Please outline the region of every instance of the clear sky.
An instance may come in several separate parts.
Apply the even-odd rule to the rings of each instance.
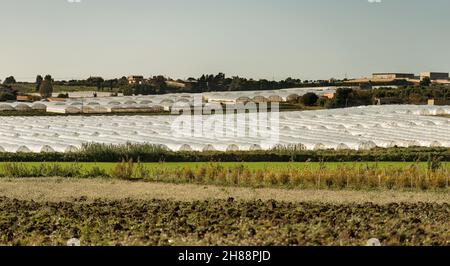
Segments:
[[[58,79],[83,78],[98,75],[106,78],[134,74],[149,76],[161,74],[174,78],[198,77],[203,73],[225,72],[228,76],[235,75],[254,78],[281,79],[289,77],[305,79],[321,79],[366,76],[373,72],[393,71],[397,72],[450,71],[450,0],[383,0],[379,3],[372,3],[368,0],[84,0],[79,3],[72,3],[68,0],[0,0],[0,79],[13,74],[18,80],[33,80],[37,74],[51,74]]]

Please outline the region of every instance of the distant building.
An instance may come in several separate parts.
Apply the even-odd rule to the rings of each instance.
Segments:
[[[436,80],[449,80],[449,73],[439,72],[424,72],[420,73],[420,80],[422,80],[425,78],[431,78],[429,79],[433,81]]]
[[[349,84],[358,84],[362,88],[368,88],[367,84],[374,86],[372,88],[388,84],[399,86],[407,85],[412,84],[420,84],[423,79],[427,77],[431,80],[433,84],[450,86],[449,73],[445,72],[423,72],[417,75],[410,73],[398,73],[386,72],[384,73],[373,73],[371,79],[370,77],[366,77],[355,79],[353,79],[343,82]]]
[[[142,76],[133,75],[128,77],[128,83],[133,85],[138,84],[142,84],[144,81],[144,77]]]
[[[21,96],[23,95],[20,95],[16,97],[16,100],[19,102],[30,102],[31,100],[29,96],[25,95]]]
[[[407,79],[414,79],[415,77],[415,75],[414,74],[406,73],[374,73],[373,75],[373,79],[376,80],[390,80]]]
[[[64,98],[60,98],[53,97],[46,99],[50,102],[64,102],[68,99]]]
[[[320,97],[329,99],[333,99],[335,97],[335,93],[325,93],[321,95],[320,96]]]

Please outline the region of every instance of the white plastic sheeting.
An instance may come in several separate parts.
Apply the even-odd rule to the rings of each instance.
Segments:
[[[441,106],[437,107],[429,106],[393,105],[391,106],[375,106],[328,110],[280,113],[279,145],[295,145],[309,150],[322,149],[348,149],[363,150],[378,147],[392,147],[396,146],[405,147],[413,146],[436,147],[450,147],[450,118],[428,116],[435,114],[450,114],[450,106]],[[269,149],[274,147],[264,145],[258,137],[220,138],[204,136],[200,137],[176,137],[172,134],[171,126],[177,116],[76,116],[72,117],[0,117],[0,151],[9,152],[66,152],[75,151],[81,147],[83,143],[97,143],[112,144],[139,143],[163,145],[174,151],[215,151],[260,150]]]
[[[122,112],[157,111],[163,110],[168,111],[176,103],[183,103],[192,105],[194,101],[194,97],[198,96],[205,102],[218,103],[233,103],[242,102],[242,99],[247,99],[243,102],[253,101],[255,102],[280,101],[278,102],[286,101],[290,95],[303,95],[309,92],[319,94],[335,92],[336,87],[324,87],[322,88],[300,88],[276,90],[258,91],[220,92],[215,92],[199,94],[191,94],[185,93],[160,95],[113,97],[83,98],[70,98],[63,102],[47,102],[21,103],[17,102],[0,104],[0,111],[24,111],[39,110],[54,113],[70,114],[79,113],[99,113]]]
[[[310,88],[296,88],[276,90],[249,91],[223,92],[217,92],[205,93],[203,94],[205,99],[210,102],[228,102],[232,103],[237,102],[239,98],[243,99],[244,98],[257,102],[274,101],[286,101],[290,95],[294,95],[301,96],[307,93],[314,93],[320,95],[328,93],[332,93],[336,92],[337,87],[312,87]],[[262,99],[266,99],[265,101]]]

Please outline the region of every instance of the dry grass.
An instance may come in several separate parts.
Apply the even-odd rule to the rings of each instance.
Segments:
[[[377,165],[340,165],[336,168],[328,168],[325,163],[312,167],[307,165],[300,171],[292,166],[282,169],[264,168],[255,170],[243,165],[237,165],[230,167],[225,167],[219,164],[204,164],[196,168],[185,167],[174,169],[162,167],[149,170],[144,167],[135,177],[142,177],[148,181],[159,182],[233,186],[244,187],[288,188],[305,189],[333,189],[376,190],[415,190],[419,191],[438,190],[448,190],[450,182],[450,169],[438,160],[433,159],[429,163],[428,167],[424,168],[417,164],[412,164],[407,167],[384,167]]]
[[[168,199],[180,201],[189,201],[215,199],[226,199],[230,197],[240,200],[273,200],[289,202],[314,202],[344,204],[349,203],[360,203],[371,202],[377,204],[384,204],[396,202],[415,203],[419,202],[440,203],[450,203],[450,195],[449,191],[437,192],[415,192],[385,191],[313,190],[276,189],[264,188],[259,189],[251,188],[225,187],[188,184],[169,184],[142,182],[132,182],[116,180],[94,179],[33,178],[35,179],[0,179],[0,197],[5,197],[23,200],[31,200],[43,202],[50,202],[71,201],[81,198],[86,198],[87,200],[102,199],[108,200],[133,199],[149,200],[154,199]]]

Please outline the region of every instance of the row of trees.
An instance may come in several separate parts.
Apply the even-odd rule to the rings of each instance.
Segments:
[[[288,78],[281,81],[271,81],[264,79],[257,80],[238,77],[228,77],[223,73],[218,73],[217,75],[205,74],[198,78],[191,77],[186,80],[174,80],[160,75],[151,77],[147,79],[141,84],[129,85],[128,80],[125,76],[120,78],[106,80],[100,77],[91,77],[85,80],[80,80],[58,81],[54,83],[57,85],[94,87],[100,91],[118,89],[129,93],[139,92],[161,94],[162,93],[181,92],[196,93],[216,91],[237,91],[260,90],[275,90],[285,88],[289,88],[311,86],[330,86],[336,84],[337,80],[325,81],[313,81]],[[185,85],[183,88],[167,86],[167,81],[174,81]]]
[[[271,81],[264,79],[257,80],[238,77],[228,77],[223,73],[219,73],[216,75],[203,75],[199,78],[195,78],[191,77],[186,80],[174,80],[166,78],[163,76],[155,76],[147,80],[141,84],[131,85],[125,85],[119,83],[118,86],[126,95],[135,94],[157,94],[183,92],[190,93],[196,93],[220,91],[243,91],[266,90],[276,90],[288,88],[292,88],[310,86],[326,86],[331,84],[324,82],[303,81],[299,79],[294,79],[290,78],[280,81]],[[183,87],[171,86],[166,84],[170,81],[185,85]]]
[[[114,78],[116,79],[108,79],[106,80],[101,77],[89,77],[88,79],[82,80],[56,81],[55,84],[56,85],[86,87],[93,87],[97,88],[98,91],[103,91],[107,90],[111,91],[115,89],[115,88],[119,88],[124,87],[128,85],[128,79],[125,77],[121,77],[120,79]]]
[[[339,108],[366,105],[371,105],[377,102],[377,100],[383,101],[387,104],[391,103],[404,104],[426,104],[429,99],[435,99],[450,102],[450,88],[445,86],[435,87],[413,86],[403,86],[405,87],[393,88],[381,88],[370,90],[366,90],[347,88],[341,88],[337,89],[334,99],[322,101],[322,102],[319,101],[321,105],[327,108]]]
[[[397,88],[383,87],[371,90],[350,88],[338,88],[333,99],[319,98],[315,93],[308,93],[300,97],[294,95],[288,96],[288,102],[292,104],[296,104],[300,103],[305,106],[320,106],[328,109],[361,106],[377,104],[379,102],[382,104],[426,104],[429,99],[434,99],[446,103],[450,103],[450,87],[443,86],[439,87],[407,86]]]
[[[18,89],[14,85],[18,83],[13,76],[10,76],[5,79],[0,87],[0,101],[12,101],[16,100],[17,96],[19,93]],[[35,86],[37,92],[39,92],[42,98],[48,98],[52,96],[53,90],[53,78],[49,75],[43,77],[39,74],[36,79]]]
[[[300,87],[308,83],[308,81],[305,83],[298,79],[294,79],[290,78],[280,81],[270,81],[266,79],[262,79],[258,80],[242,78],[237,76],[229,78],[227,78],[224,73],[220,73],[216,75],[202,75],[199,79],[190,78],[187,80],[191,82],[192,86],[190,88],[191,92],[195,92],[200,93],[200,92],[223,91],[239,91],[262,90],[275,90],[285,88],[289,88]]]
[[[144,84],[156,86],[158,91],[158,83],[169,81],[174,81],[186,84],[184,91],[189,92],[233,91],[260,90],[273,90],[285,88],[325,86],[345,86],[346,79],[342,80],[333,79],[327,80],[304,80],[289,78],[279,81],[263,79],[258,80],[243,78],[238,76],[228,77],[223,73],[218,73],[217,75],[209,74],[204,74],[198,78],[191,77],[186,80],[174,80],[160,75],[149,78],[145,80]],[[110,79],[104,79],[101,77],[90,77],[84,80],[54,81],[55,85],[73,86],[96,87],[99,91],[107,90],[111,90],[128,86],[128,78],[124,76],[120,78]],[[3,83],[5,85],[12,85],[17,83],[16,79],[12,76],[8,76]],[[405,80],[399,80],[392,84],[376,84],[379,85],[391,85],[406,86],[411,85]],[[421,81],[420,86],[429,87],[432,83],[428,77]],[[40,84],[43,79],[39,74],[36,79],[36,84]],[[171,91],[175,89],[179,91],[180,88],[165,88]],[[373,84],[370,82],[366,85],[370,88]],[[352,86],[360,84],[353,84],[347,83]]]

